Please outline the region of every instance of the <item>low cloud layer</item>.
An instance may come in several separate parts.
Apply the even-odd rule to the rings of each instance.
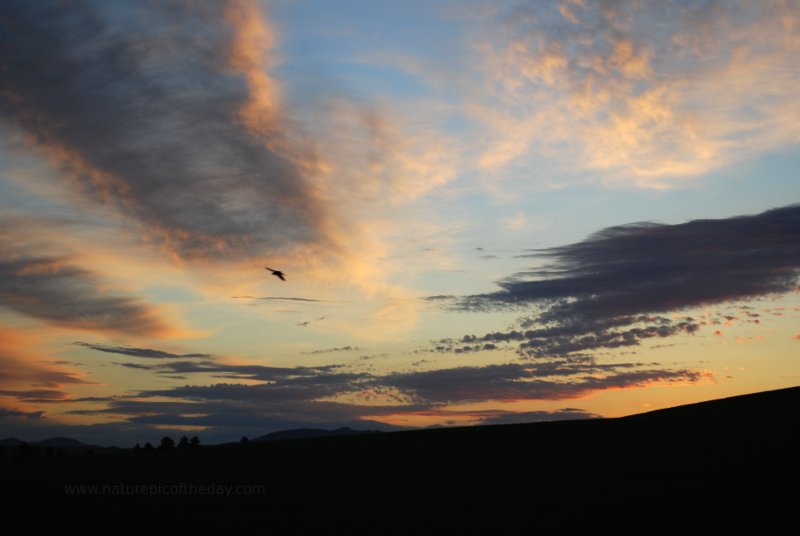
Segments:
[[[696,382],[704,377],[706,373],[689,370],[667,370],[659,368],[642,368],[642,364],[628,363],[609,365],[574,363],[565,360],[538,365],[532,365],[515,363],[392,374],[381,379],[381,383],[406,393],[414,400],[445,404],[498,400],[550,400],[576,398],[594,391],[615,388],[642,387],[657,382]]]
[[[187,385],[139,391],[129,396],[97,400],[98,408],[72,410],[75,415],[113,415],[132,423],[165,426],[203,426],[213,430],[263,427],[265,433],[278,423],[325,423],[338,422],[364,423],[405,415],[435,415],[484,424],[570,418],[591,418],[595,415],[576,409],[515,415],[505,411],[461,411],[448,408],[453,405],[493,401],[506,402],[525,400],[567,400],[607,389],[639,388],[655,384],[690,384],[704,380],[710,375],[705,371],[667,368],[655,363],[633,362],[602,364],[591,359],[573,357],[529,363],[513,363],[379,374],[352,370],[343,365],[292,368],[255,365],[236,365],[212,361],[177,360],[150,364],[116,363],[167,377],[181,376],[189,381]],[[224,379],[224,383],[202,383],[200,376]]]

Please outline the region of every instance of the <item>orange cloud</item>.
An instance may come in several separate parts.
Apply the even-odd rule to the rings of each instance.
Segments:
[[[253,0],[233,0],[226,5],[224,11],[225,20],[236,30],[229,49],[229,67],[245,76],[250,90],[250,95],[240,111],[243,122],[252,130],[264,134],[273,134],[276,127],[280,106],[280,93],[278,83],[267,74],[272,65],[273,52],[275,45],[275,32]]]
[[[501,167],[528,154],[572,163],[571,171],[591,170],[604,172],[607,181],[630,183],[650,188],[666,188],[678,181],[742,159],[800,142],[800,107],[794,95],[800,79],[795,60],[800,49],[800,17],[791,3],[766,1],[758,3],[715,5],[713,14],[700,5],[674,6],[656,13],[651,5],[632,3],[609,5],[571,2],[559,5],[560,15],[570,21],[570,27],[548,26],[543,16],[527,15],[520,9],[479,50],[483,53],[485,72],[491,74],[488,95],[472,107],[495,118],[486,122],[489,143],[477,160],[486,167]]]
[[[4,254],[0,263],[0,303],[4,308],[55,326],[106,333],[161,337],[170,335],[174,329],[164,318],[162,311],[157,307],[125,294],[110,291],[107,284],[96,274],[77,265],[67,256],[36,254],[32,243],[28,243],[24,232],[19,233],[7,225],[0,224],[0,251]]]
[[[0,407],[7,415],[28,418],[40,417],[44,412],[38,410],[41,403],[49,404],[56,402],[69,400],[71,396],[65,389],[93,384],[84,372],[75,370],[74,366],[64,363],[54,363],[47,354],[37,348],[39,338],[22,330],[0,325]]]

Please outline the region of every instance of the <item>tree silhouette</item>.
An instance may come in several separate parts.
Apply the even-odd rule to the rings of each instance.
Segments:
[[[143,447],[144,451],[153,451],[154,449],[153,445],[149,442],[146,442],[145,446]]]
[[[197,447],[200,445],[200,441],[198,437],[197,436],[193,436],[190,441],[190,446],[193,447]]]
[[[178,448],[184,449],[189,447],[189,441],[187,437],[186,436],[182,436],[179,441],[178,445]]]
[[[142,448],[139,443],[136,443],[134,447],[134,451],[136,452],[140,452],[142,449]]]
[[[35,458],[38,454],[35,448],[31,446],[26,442],[24,442],[17,448],[17,457],[24,459],[31,458]]]
[[[246,436],[242,436],[240,440],[240,444],[246,444],[249,442],[249,438]]]
[[[168,436],[164,436],[161,440],[159,447],[158,446],[159,450],[170,450],[174,448],[175,446],[174,440],[170,437]]]

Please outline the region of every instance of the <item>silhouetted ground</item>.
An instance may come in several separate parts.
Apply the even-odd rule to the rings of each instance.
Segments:
[[[264,533],[399,533],[419,532],[559,534],[605,531],[644,534],[754,533],[759,534],[785,533],[784,523],[796,526],[796,511],[800,498],[800,387],[611,419],[443,429],[307,439],[146,452],[120,450],[42,459],[12,460],[8,456],[2,461],[4,518],[21,517],[31,533],[68,529],[89,533],[202,530],[219,532],[242,531]],[[241,486],[233,497],[200,494],[200,485]],[[71,495],[65,486],[102,486],[97,494]],[[133,485],[160,486],[160,495],[129,494]],[[488,522],[494,531],[481,528]]]

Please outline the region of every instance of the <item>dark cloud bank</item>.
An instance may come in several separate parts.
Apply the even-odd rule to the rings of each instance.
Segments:
[[[792,205],[753,215],[714,220],[696,220],[676,225],[640,223],[607,228],[578,243],[538,251],[526,256],[546,261],[545,268],[518,273],[498,283],[502,290],[453,300],[453,308],[468,311],[487,311],[516,308],[534,312],[521,321],[519,329],[476,336],[469,335],[454,343],[485,344],[514,343],[523,355],[534,357],[563,356],[590,350],[638,345],[643,340],[697,332],[702,322],[690,316],[675,317],[666,314],[698,307],[791,292],[797,288],[800,271],[800,205]]]

